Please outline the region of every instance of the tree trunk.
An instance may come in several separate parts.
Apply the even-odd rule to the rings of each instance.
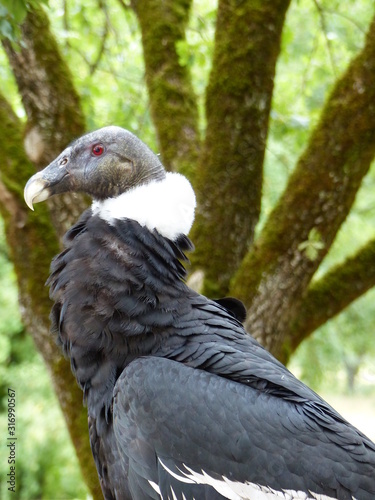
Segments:
[[[207,122],[206,137],[197,172],[196,183],[199,206],[196,222],[192,234],[197,249],[192,258],[194,266],[203,268],[205,273],[204,292],[211,296],[225,295],[228,291],[230,280],[253,240],[255,227],[258,221],[261,207],[263,161],[266,143],[276,64],[280,52],[281,36],[285,16],[290,0],[268,0],[261,2],[250,0],[239,2],[232,0],[223,0],[219,2],[212,69],[206,95],[206,108]]]
[[[70,71],[61,56],[55,40],[50,31],[48,18],[42,9],[29,11],[21,29],[21,47],[15,48],[7,39],[2,42],[12,68],[27,116],[27,124],[25,128],[23,144],[27,155],[37,169],[41,169],[49,163],[75,138],[83,133],[85,128],[83,115],[79,97],[74,88]],[[80,197],[68,195],[63,197],[52,199],[49,204],[54,225],[60,238],[79,216],[87,204]]]
[[[13,70],[28,118],[25,130],[4,98],[0,95],[0,141],[3,145],[3,160],[0,185],[0,210],[5,222],[6,235],[17,277],[23,322],[30,333],[49,370],[79,461],[85,481],[94,499],[102,497],[101,491],[88,439],[87,413],[82,404],[82,394],[71,372],[70,364],[61,354],[49,332],[49,312],[52,305],[48,296],[48,290],[44,285],[52,258],[59,250],[59,239],[87,204],[81,199],[67,196],[64,200],[54,200],[49,203],[49,210],[46,205],[38,207],[37,216],[27,208],[23,199],[23,188],[27,180],[35,171],[35,167],[45,166],[75,137],[83,132],[84,124],[78,96],[73,87],[70,73],[60,55],[55,41],[50,32],[48,19],[42,10],[34,10],[28,14],[22,26],[22,45],[16,51],[7,40],[3,43]]]

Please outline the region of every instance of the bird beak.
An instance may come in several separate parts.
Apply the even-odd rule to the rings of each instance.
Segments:
[[[34,210],[33,204],[44,201],[53,195],[64,192],[68,190],[66,178],[68,173],[65,167],[63,167],[55,160],[43,170],[37,173],[28,180],[24,190],[24,198],[26,203],[31,210]]]
[[[42,174],[44,172],[39,172],[31,177],[27,183],[24,190],[24,198],[26,203],[31,210],[34,210],[33,203],[41,202],[49,198],[50,194],[48,187],[48,181],[44,180]]]

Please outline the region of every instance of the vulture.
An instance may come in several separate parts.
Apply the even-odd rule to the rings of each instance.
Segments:
[[[28,206],[65,192],[84,192],[93,198],[92,204],[64,237],[64,250],[53,260],[48,283],[53,304],[51,314],[52,332],[70,362],[87,406],[90,443],[105,499],[251,500],[306,499],[375,500],[375,444],[343,418],[319,396],[300,381],[253,338],[243,328],[244,306],[234,299],[211,300],[188,287],[186,280],[186,253],[194,248],[187,235],[193,223],[196,200],[189,180],[177,173],[166,172],[159,158],[137,137],[123,128],[110,126],[89,133],[72,142],[50,165],[30,178],[25,188],[25,200]]]

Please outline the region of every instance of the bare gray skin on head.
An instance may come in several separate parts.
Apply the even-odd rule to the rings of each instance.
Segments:
[[[143,142],[130,132],[120,127],[114,126],[109,126],[84,135],[73,142],[49,165],[43,170],[34,175],[28,182],[25,188],[25,200],[29,207],[33,209],[33,203],[44,201],[52,195],[68,192],[85,192],[98,201],[117,196],[136,186],[146,184],[154,180],[161,180],[165,178],[166,173],[158,158]]]

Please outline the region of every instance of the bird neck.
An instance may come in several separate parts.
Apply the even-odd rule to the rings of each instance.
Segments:
[[[171,240],[176,240],[180,235],[188,233],[193,223],[196,203],[194,192],[188,180],[182,175],[175,173],[168,173],[162,180],[154,180],[146,184],[143,184],[126,191],[118,196],[101,201],[95,200],[92,205],[93,214],[114,225],[117,220],[130,219],[137,221],[142,226],[146,227],[151,231],[155,229],[163,236]]]
[[[151,231],[133,219],[112,219],[110,223],[89,209],[65,237],[65,249],[53,262],[49,281],[51,297],[55,302],[52,312],[52,329],[70,360],[72,368],[88,402],[89,412],[109,418],[115,384],[124,367],[136,357],[150,354],[159,347],[169,327],[173,326],[182,297],[186,295],[187,288],[184,282],[185,269],[181,261],[186,260],[184,252],[193,248],[187,236],[180,235],[173,241],[165,238],[156,230]]]

